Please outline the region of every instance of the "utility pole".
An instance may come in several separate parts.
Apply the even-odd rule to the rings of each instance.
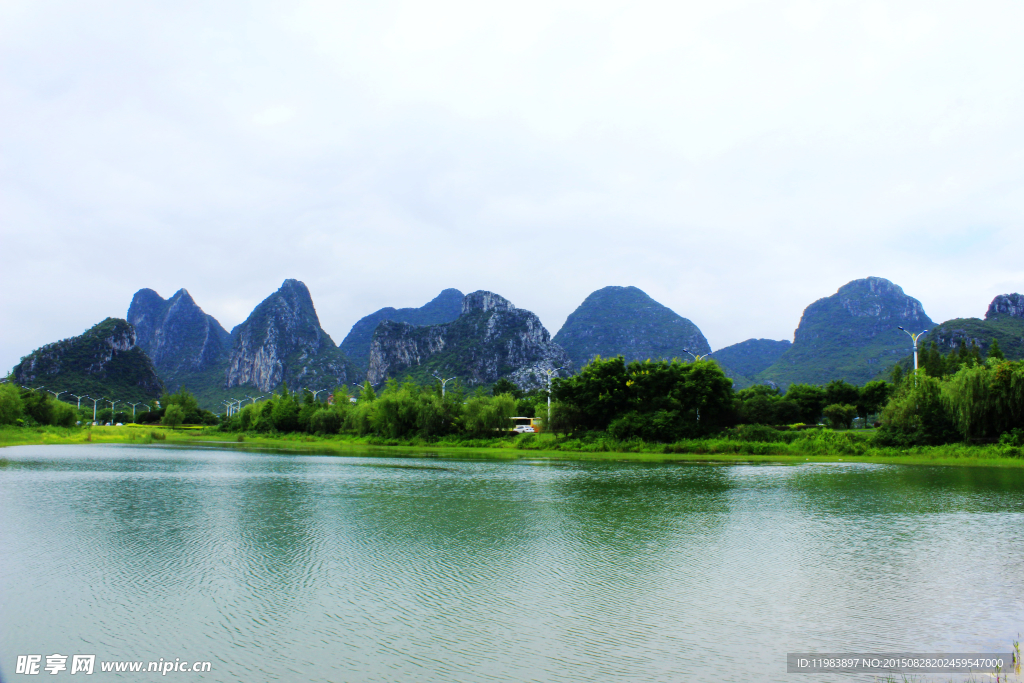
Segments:
[[[914,367],[915,373],[918,369],[918,339],[929,331],[925,330],[919,333],[915,334],[908,331],[899,325],[898,329],[908,334],[912,338],[914,353]]]
[[[563,368],[564,366],[558,368],[546,370],[547,376],[547,425],[543,428],[546,430],[550,429],[551,415],[551,386],[552,376]]]
[[[433,377],[442,383],[442,398],[444,398],[446,390],[446,386],[447,382],[457,378],[453,377],[447,379],[443,379],[439,376],[435,374],[431,373]]]

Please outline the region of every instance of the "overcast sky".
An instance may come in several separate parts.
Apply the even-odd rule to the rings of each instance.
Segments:
[[[0,327],[0,364],[5,370],[43,343],[78,334],[107,316],[124,316],[134,291],[149,286],[166,298],[182,286],[229,330],[288,277],[308,284],[324,328],[339,342],[358,318],[381,307],[420,306],[446,287],[492,290],[539,315],[552,334],[591,291],[609,285],[634,285],[698,324],[714,349],[752,337],[790,339],[804,307],[850,280],[876,274],[900,284],[936,320],[983,315],[993,295],[1024,290],[1024,40],[1021,2],[786,2],[599,2],[237,2],[50,2],[6,0],[0,4]]]

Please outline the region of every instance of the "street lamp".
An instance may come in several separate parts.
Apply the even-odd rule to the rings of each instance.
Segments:
[[[550,430],[551,414],[551,384],[552,376],[563,368],[564,366],[558,368],[545,370],[547,374],[548,385],[547,390],[547,411],[548,415],[547,426],[544,427],[545,431]]]
[[[69,391],[67,390],[61,391],[59,392],[48,389],[46,389],[47,392],[53,394],[55,399],[59,401],[59,396],[64,393],[69,393]]]
[[[305,390],[313,394],[314,401],[318,400],[317,399],[318,394],[329,390],[325,389],[315,390],[308,388]]]
[[[454,376],[450,378],[443,379],[439,376],[433,373],[431,373],[433,377],[442,383],[442,398],[444,398],[446,389],[446,384],[450,381],[457,378]]]
[[[119,400],[113,400],[105,399],[105,401],[111,404],[112,412],[111,420],[111,424],[114,424],[116,419],[116,412],[115,407],[117,402],[123,402]]]
[[[93,423],[96,424],[97,408],[97,403],[106,400],[103,398],[95,398],[88,396],[83,397],[93,401],[94,405]]]
[[[78,403],[77,407],[80,411],[80,406],[82,398],[88,398],[88,396],[86,395],[80,396],[73,394],[69,394],[72,396],[76,398]]]
[[[125,402],[127,403],[133,407],[132,421],[135,422],[136,410],[136,406],[142,404],[144,404],[144,402]]]
[[[908,331],[899,325],[898,329],[908,334],[912,338],[914,353],[914,368],[916,372],[918,368],[918,350],[917,343],[919,338],[928,332],[928,330],[923,330],[922,332],[915,334]]]
[[[683,349],[684,353],[687,353],[693,357],[695,362],[703,360],[714,353],[713,351],[706,354],[696,354],[692,352],[687,349]]]

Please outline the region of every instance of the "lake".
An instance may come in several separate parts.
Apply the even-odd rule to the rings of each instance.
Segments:
[[[99,672],[101,660],[210,661],[211,672],[168,676],[206,681],[799,681],[875,679],[786,674],[786,652],[1004,652],[1024,626],[1024,470],[863,465],[750,466],[467,461],[430,458],[302,456],[181,447],[93,445],[12,447],[0,450],[0,678],[14,682],[18,654],[96,654],[96,674],[83,680],[140,680],[140,675]],[[69,671],[23,680],[73,680]]]

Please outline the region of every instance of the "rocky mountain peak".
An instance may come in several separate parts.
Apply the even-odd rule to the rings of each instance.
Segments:
[[[794,382],[823,383],[839,378],[856,383],[862,383],[874,378],[908,353],[908,337],[897,327],[904,326],[913,331],[929,329],[935,324],[928,317],[919,301],[905,294],[901,287],[884,278],[870,277],[852,281],[840,287],[835,294],[817,300],[805,308],[795,333],[793,345],[781,355],[773,365],[758,375],[759,380],[769,380],[784,386]]]
[[[476,311],[481,311],[486,312],[491,310],[508,311],[515,311],[516,307],[509,301],[503,297],[492,292],[482,290],[478,290],[465,296],[462,305],[462,313],[464,314]]]
[[[1000,315],[1005,315],[1017,318],[1024,318],[1024,295],[1017,293],[1012,294],[998,295],[993,299],[988,308],[985,319],[988,320]]]
[[[348,373],[344,356],[321,326],[308,288],[301,281],[290,279],[258,305],[244,322],[236,328],[226,376],[227,388],[251,383],[263,391],[269,391],[286,381],[292,386],[329,385],[323,388],[329,388],[346,382]]]
[[[428,383],[434,373],[457,377],[466,386],[490,384],[505,376],[524,389],[543,386],[548,372],[571,365],[571,361],[562,349],[551,341],[550,335],[534,313],[517,308],[504,298],[491,292],[479,291],[466,296],[463,302],[463,314],[452,322],[418,327],[410,324],[384,320],[378,324],[371,343],[368,379],[374,385],[390,377],[407,377]],[[556,374],[567,374],[567,370]]]
[[[432,300],[418,308],[399,308],[387,307],[379,309],[356,322],[339,346],[341,350],[357,370],[364,376],[368,367],[371,341],[375,330],[379,323],[384,320],[407,323],[415,326],[440,324],[453,321],[461,315],[464,297],[462,291],[448,287]]]
[[[925,318],[923,307],[919,301],[906,295],[901,287],[884,278],[876,277],[869,277],[851,282],[838,289],[837,294],[841,306],[852,315],[858,317],[872,317],[886,319],[895,319],[911,322]]]
[[[186,379],[191,379],[191,375],[218,367],[223,371],[230,342],[228,334],[220,324],[199,307],[186,289],[181,288],[166,301],[152,289],[143,289],[136,292],[128,311],[127,318],[138,334],[138,344],[152,360],[160,376],[172,391],[177,390]]]

